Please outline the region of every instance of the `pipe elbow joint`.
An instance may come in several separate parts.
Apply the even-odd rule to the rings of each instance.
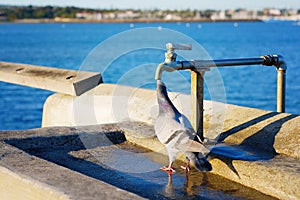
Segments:
[[[285,71],[287,70],[287,66],[285,61],[284,60],[283,56],[279,55],[265,55],[267,56],[262,56],[262,57],[264,60],[262,64],[268,66],[272,66],[272,65],[276,67],[276,69],[281,71]]]
[[[284,56],[279,55],[275,55],[277,59],[276,58],[276,63],[274,64],[277,70],[286,71],[287,69],[287,65],[283,57]]]

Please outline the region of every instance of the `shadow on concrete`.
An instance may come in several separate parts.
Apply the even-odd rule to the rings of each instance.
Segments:
[[[239,147],[242,149],[247,151],[251,150],[255,153],[261,152],[267,154],[271,154],[275,155],[277,154],[274,148],[275,137],[284,123],[298,116],[299,115],[295,115],[291,114],[287,116],[277,120],[267,125],[257,132],[249,137],[244,139],[244,141],[239,145],[228,145],[231,146]],[[217,142],[222,143],[227,137],[253,125],[280,114],[281,113],[279,113],[273,112],[266,114],[251,120],[247,122],[237,126],[225,132],[221,133],[218,137]],[[242,157],[239,158],[242,159]]]
[[[232,163],[233,160],[255,161],[264,160],[269,160],[274,158],[278,154],[274,148],[275,137],[284,123],[298,116],[299,115],[292,115],[292,114],[277,120],[267,125],[257,132],[249,137],[244,139],[242,143],[238,145],[227,144],[222,142],[229,136],[234,134],[250,126],[280,114],[281,113],[273,112],[266,114],[259,117],[237,126],[225,132],[221,133],[217,141],[220,142],[211,148],[210,157],[219,159],[223,162],[238,176],[239,175]]]
[[[240,131],[251,126],[261,122],[272,117],[273,117],[277,115],[281,113],[273,112],[269,112],[271,113],[268,113],[253,119],[249,121],[232,128],[232,129],[226,131],[221,133],[217,138],[217,142],[221,142],[224,141],[227,137]]]
[[[253,135],[245,139],[241,144],[241,146],[247,146],[269,153],[277,154],[275,149],[274,148],[275,137],[280,130],[283,124],[292,119],[296,117],[298,117],[298,115],[292,115],[292,114],[277,120],[269,124],[259,131]]]

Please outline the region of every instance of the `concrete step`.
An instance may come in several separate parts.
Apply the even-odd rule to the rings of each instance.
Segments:
[[[77,129],[60,127],[61,128],[55,128],[18,131],[6,131],[0,132],[0,199],[29,200],[51,199],[56,200],[79,200],[96,199],[119,199],[130,200],[143,199],[142,197],[114,186],[90,176],[84,174],[70,168],[62,166],[51,161],[34,155],[30,150],[35,150],[50,155],[49,150],[38,148],[51,137],[59,138],[68,135],[79,135]],[[68,154],[62,155],[60,150],[59,153],[55,155],[58,160],[62,158],[67,160]],[[66,141],[61,138],[56,141],[65,143]],[[86,173],[90,173],[91,168],[86,168]],[[41,139],[46,137],[46,141]],[[64,143],[60,145],[64,148]],[[55,143],[49,144],[55,146]]]
[[[19,64],[7,62],[0,62],[0,81],[10,82],[11,83],[43,89],[74,96],[78,96],[91,89],[98,85],[102,82],[102,78],[100,73],[79,71],[48,67],[32,65],[24,64]]]

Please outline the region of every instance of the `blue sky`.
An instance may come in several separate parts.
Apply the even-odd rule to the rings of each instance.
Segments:
[[[281,8],[285,8],[289,9],[291,8],[300,9],[300,0],[1,0],[0,4],[11,5],[33,5],[42,6],[46,5],[61,6],[73,6],[100,9],[107,8],[105,9],[113,8],[126,9],[124,8],[145,9],[188,9],[186,8],[193,9],[203,10],[206,9],[215,9],[219,10],[224,9],[229,9],[244,8],[258,10],[268,7]]]

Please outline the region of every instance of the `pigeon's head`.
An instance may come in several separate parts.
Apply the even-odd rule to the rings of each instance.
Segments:
[[[156,87],[158,95],[158,98],[166,97],[167,95],[167,91],[166,86],[161,80],[157,80],[157,87]]]
[[[156,86],[157,94],[157,98],[160,109],[160,112],[168,112],[166,111],[170,109],[170,104],[168,100],[169,99],[168,97],[167,90],[165,85],[161,80],[157,80],[157,88]]]
[[[160,110],[159,108],[159,112],[162,113],[167,113],[171,114],[178,113],[177,109],[175,107],[172,103],[168,96],[168,95],[167,91],[166,86],[161,80],[157,80],[157,89],[156,87],[157,93],[157,98]]]

